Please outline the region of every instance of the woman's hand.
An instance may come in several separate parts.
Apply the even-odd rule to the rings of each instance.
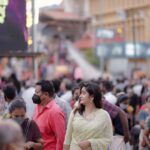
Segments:
[[[78,143],[79,147],[83,150],[88,148],[92,146],[91,145],[89,141],[82,141]]]
[[[24,146],[26,150],[28,150],[32,148],[34,144],[34,142],[30,141],[24,144],[26,145]]]

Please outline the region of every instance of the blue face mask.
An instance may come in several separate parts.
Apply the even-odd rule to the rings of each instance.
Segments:
[[[25,117],[16,117],[12,119],[20,125],[22,125],[23,121],[24,123]]]

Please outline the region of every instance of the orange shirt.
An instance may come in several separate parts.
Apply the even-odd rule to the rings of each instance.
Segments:
[[[42,135],[42,137],[44,141],[44,146],[43,150],[61,150],[63,149],[63,145],[65,133],[65,122],[64,115],[60,108],[59,107],[55,102],[54,99],[47,104],[41,113],[40,112],[41,105],[37,105],[33,118],[33,119],[37,124],[39,128]]]

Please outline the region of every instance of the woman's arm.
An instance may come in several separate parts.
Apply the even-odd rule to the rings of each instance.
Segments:
[[[70,145],[65,145],[64,143],[63,150],[70,150]]]
[[[74,111],[72,111],[69,118],[68,122],[67,129],[64,142],[63,150],[69,150],[70,149],[70,145],[72,138],[72,123],[74,115]]]
[[[85,149],[90,148],[91,150],[91,143],[88,141],[82,141],[78,143],[78,144],[81,149]]]
[[[42,150],[42,148],[43,148],[41,143],[33,143],[32,148],[35,150]]]
[[[39,139],[37,143],[30,141],[25,144],[25,149],[28,149],[26,150],[33,148],[35,150],[42,150],[43,148],[42,144],[43,146],[43,140],[41,139]]]
[[[149,137],[150,131],[147,129],[145,129],[144,132],[143,139],[148,147],[150,148],[150,144]]]

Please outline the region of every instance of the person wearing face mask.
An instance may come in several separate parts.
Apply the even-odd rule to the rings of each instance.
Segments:
[[[131,122],[133,109],[129,104],[128,95],[123,92],[119,93],[118,92],[117,99],[117,106],[118,106],[127,114],[128,120],[129,129],[131,129],[132,126]]]
[[[24,148],[27,150],[42,150],[42,147],[43,141],[41,137],[40,131],[36,123],[32,120],[31,120],[26,117],[26,106],[24,101],[18,99],[11,102],[9,109],[10,118],[19,124],[22,129],[25,140],[26,144],[25,142]]]
[[[119,93],[118,93],[117,97],[118,99],[117,100],[117,104],[116,105],[120,107],[120,108],[126,112],[127,112],[128,104],[128,96],[123,92]]]
[[[63,145],[65,133],[65,121],[64,114],[61,109],[56,103],[54,99],[55,92],[54,89],[52,82],[47,80],[42,80],[38,82],[37,81],[35,88],[35,93],[32,98],[33,102],[33,103],[37,104],[33,117],[33,119],[37,124],[40,129],[44,143],[43,150],[61,150],[63,149]]]

